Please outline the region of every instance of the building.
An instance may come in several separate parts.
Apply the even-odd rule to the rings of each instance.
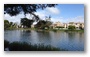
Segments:
[[[31,28],[34,28],[34,25],[32,23]]]
[[[56,22],[50,26],[54,27],[52,28],[54,29],[59,27],[63,27],[63,24],[62,23],[58,21],[59,22]]]
[[[54,28],[53,29],[57,28],[58,27],[59,28],[68,29],[68,26],[75,26],[77,30],[82,29],[84,29],[84,23],[78,22],[74,23],[76,22],[63,23],[62,23],[58,21],[59,22],[56,22],[50,26]]]
[[[63,23],[64,30],[65,29],[69,28],[68,27],[68,24],[67,23]]]
[[[76,27],[76,29],[84,29],[84,23],[78,22],[74,23],[76,22],[69,22],[68,25],[69,27],[71,25]]]

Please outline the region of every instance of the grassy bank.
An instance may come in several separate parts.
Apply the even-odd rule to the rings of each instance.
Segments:
[[[84,32],[84,30],[74,30],[62,29],[41,29],[29,28],[18,28],[16,29],[8,29],[11,30],[32,30],[45,32],[53,31],[56,32],[62,31],[67,32],[71,31],[74,32]]]
[[[76,32],[84,32],[84,30],[63,30],[67,32],[69,31]]]
[[[52,31],[56,32],[60,31],[69,32],[67,31],[78,32],[84,32],[84,30],[71,30],[59,29],[60,30],[54,29],[50,29],[48,30],[43,30],[46,31]]]
[[[23,42],[17,42],[9,43],[8,41],[4,40],[4,51],[5,49],[5,48],[9,48],[9,51],[66,51],[66,50],[54,47],[53,47],[49,45],[45,46],[44,44],[38,44],[32,45],[30,42],[29,44],[25,42],[21,43]]]
[[[83,30],[74,30],[62,29],[42,29],[30,28],[16,28],[19,30],[38,30],[49,31],[55,31],[53,30],[62,31],[85,31]]]

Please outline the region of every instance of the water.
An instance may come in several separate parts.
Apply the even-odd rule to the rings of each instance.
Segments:
[[[33,30],[29,31],[23,30],[8,30],[4,31],[4,39],[10,41],[8,42],[12,42],[17,41],[30,43],[35,44],[42,44],[49,45],[59,48],[66,49],[70,51],[80,51],[78,50],[83,51],[84,51],[84,32],[66,32],[62,31],[56,32],[52,31],[46,32],[38,32]]]

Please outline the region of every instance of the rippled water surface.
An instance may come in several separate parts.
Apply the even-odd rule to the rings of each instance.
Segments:
[[[72,51],[74,50],[78,51],[79,50],[83,51],[84,49],[84,32],[66,32],[62,31],[56,32],[52,31],[46,32],[38,32],[33,30],[29,31],[23,30],[5,30],[4,33],[4,39],[9,41],[12,42],[17,41],[26,42],[34,44],[39,44],[52,45],[52,46],[60,48],[65,49]]]

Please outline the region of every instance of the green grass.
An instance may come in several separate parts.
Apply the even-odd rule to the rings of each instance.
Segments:
[[[62,49],[50,46],[51,45],[38,44],[32,45],[30,42],[29,44],[25,42],[17,42],[9,43],[8,41],[5,41],[7,43],[8,42],[9,44],[8,45],[4,44],[4,48],[8,47],[10,51],[68,51],[63,49]],[[6,46],[5,47],[5,45],[6,45]]]
[[[84,32],[84,30],[65,30],[67,33],[67,31],[78,32]]]

